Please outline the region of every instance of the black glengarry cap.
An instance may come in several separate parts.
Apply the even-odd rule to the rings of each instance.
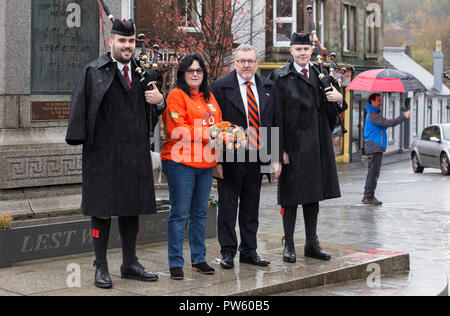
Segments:
[[[132,19],[127,20],[125,19],[123,20],[115,19],[113,25],[111,32],[113,34],[115,34],[128,37],[135,35],[136,33],[134,22]]]
[[[289,45],[312,45],[311,38],[310,34],[298,33],[294,33],[292,36],[291,44]]]

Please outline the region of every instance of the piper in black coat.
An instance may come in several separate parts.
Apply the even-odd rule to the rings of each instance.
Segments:
[[[104,55],[86,66],[73,93],[66,142],[71,145],[83,144],[83,154],[82,210],[84,214],[92,217],[92,234],[97,266],[95,285],[101,288],[111,288],[112,284],[108,271],[106,255],[112,216],[118,216],[123,254],[122,277],[146,281],[157,281],[157,275],[148,272],[140,265],[136,256],[136,242],[139,225],[138,215],[156,213],[156,207],[150,148],[150,131],[149,112],[155,107],[147,105],[144,90],[130,62],[135,49],[134,25],[131,21],[123,22],[116,20],[113,27],[114,38],[109,39],[112,52]],[[118,30],[124,33],[114,33]]]
[[[221,109],[223,121],[228,121],[245,129],[249,126],[247,113],[241,88],[245,89],[245,81],[249,82],[253,80],[251,88],[257,96],[257,101],[259,108],[260,127],[268,130],[268,141],[262,140],[259,152],[265,151],[264,156],[273,158],[264,159],[259,155],[259,159],[251,161],[251,153],[256,157],[258,152],[246,150],[245,163],[238,160],[227,160],[228,157],[224,157],[224,163],[215,168],[223,168],[223,178],[218,179],[219,202],[218,223],[218,237],[223,257],[221,264],[222,268],[228,269],[234,266],[233,259],[238,249],[237,238],[235,230],[237,215],[239,207],[239,221],[241,240],[239,247],[241,262],[249,263],[262,266],[266,266],[270,263],[262,259],[256,254],[260,193],[263,173],[267,173],[271,171],[261,171],[263,165],[279,162],[283,151],[281,145],[282,141],[271,144],[271,126],[281,130],[281,120],[275,84],[271,81],[255,74],[257,67],[257,56],[253,47],[248,46],[241,50],[242,47],[237,50],[236,62],[239,63],[238,67],[251,69],[246,79],[239,75],[236,70],[211,85],[211,89]],[[276,145],[275,149],[272,145]]]
[[[285,156],[283,170],[278,183],[278,202],[282,207],[286,246],[283,259],[287,262],[296,262],[293,238],[298,205],[303,205],[307,240],[305,255],[322,259],[329,260],[331,256],[321,251],[316,234],[319,201],[340,197],[340,191],[334,152],[331,135],[336,125],[337,117],[334,107],[338,105],[326,101],[331,99],[343,101],[342,96],[335,89],[331,96],[326,96],[319,83],[319,74],[316,67],[310,61],[312,50],[309,34],[294,34],[291,53],[296,61],[289,63],[273,73],[270,78],[276,83],[281,106],[283,123]],[[301,71],[304,66],[306,70],[306,76]],[[298,47],[300,52],[294,51]],[[342,112],[346,107],[341,107]]]

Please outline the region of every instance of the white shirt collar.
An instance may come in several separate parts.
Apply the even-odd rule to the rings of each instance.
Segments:
[[[117,63],[118,68],[122,74],[123,72],[123,70],[124,66],[128,66],[128,69],[130,73],[131,67],[131,61],[127,64],[123,64],[118,61],[111,55],[112,60]]]
[[[239,86],[244,85],[245,85],[247,81],[242,78],[239,74],[237,74],[238,82],[239,82]],[[252,84],[252,85],[256,86],[256,80],[254,75],[250,81]]]
[[[298,73],[302,73],[302,70],[305,69],[308,71],[309,74],[309,63],[305,66],[307,67],[303,67],[299,65],[295,62],[293,63],[295,68]]]

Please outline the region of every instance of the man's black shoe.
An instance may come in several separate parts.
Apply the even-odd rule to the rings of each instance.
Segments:
[[[205,262],[193,265],[192,266],[192,270],[198,272],[202,273],[203,274],[215,274],[215,269],[210,266]]]
[[[126,267],[122,265],[121,268],[121,278],[126,279],[130,279],[147,282],[153,282],[158,280],[159,278],[157,274],[151,273],[145,270],[145,268],[138,262],[137,262],[132,265],[127,267]]]
[[[95,278],[95,285],[97,288],[104,289],[111,289],[112,287],[112,281],[109,274],[108,267],[105,263],[100,265],[96,263],[98,262],[94,262],[94,266],[96,267]]]
[[[233,269],[234,267],[234,257],[231,255],[225,254],[222,259],[220,263],[220,266],[224,269]]]
[[[175,268],[170,268],[170,274],[172,279],[177,280],[183,280],[184,278],[184,273],[182,268],[180,267],[173,267]]]
[[[283,261],[289,263],[294,263],[296,262],[296,258],[295,245],[293,240],[287,240],[283,238],[285,241],[285,246],[283,254]]]
[[[331,259],[331,256],[327,253],[322,250],[319,241],[317,237],[313,238],[307,238],[306,244],[305,247],[305,254],[304,252],[305,257],[308,257],[317,259],[327,261]]]
[[[376,198],[375,197],[371,198],[364,197],[362,200],[363,203],[367,205],[372,205],[379,206],[383,204],[384,203],[380,201]]]
[[[256,254],[249,256],[240,256],[240,263],[245,263],[254,265],[259,266],[267,266],[271,263],[270,262],[263,259],[259,256]]]

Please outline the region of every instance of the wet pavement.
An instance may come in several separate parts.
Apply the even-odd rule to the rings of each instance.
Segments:
[[[316,286],[324,284],[310,277],[314,275],[328,275],[328,283],[334,283],[330,279],[349,281],[353,278],[342,278],[329,274],[336,270],[347,271],[348,275],[354,274],[351,269],[362,271],[369,264],[375,262],[384,266],[405,267],[406,253],[408,253],[409,273],[400,268],[400,273],[381,279],[382,288],[389,290],[381,293],[388,295],[401,295],[400,290],[405,289],[407,294],[430,295],[439,294],[447,283],[447,276],[450,272],[450,177],[443,177],[438,170],[427,170],[421,175],[413,174],[409,162],[402,162],[383,166],[377,197],[385,203],[379,207],[365,206],[361,202],[366,171],[361,164],[340,167],[342,198],[321,203],[318,233],[323,248],[334,256],[329,263],[303,257],[304,231],[302,216],[298,216],[296,235],[298,261],[295,265],[283,263],[281,257],[283,247],[281,243],[282,225],[279,208],[276,204],[276,185],[263,185],[260,213],[259,254],[273,263],[265,269],[239,263],[235,258],[236,268],[228,272],[219,267],[220,252],[216,239],[207,240],[207,260],[217,269],[214,276],[201,275],[190,271],[189,246],[185,245],[185,281],[170,280],[167,264],[167,243],[139,246],[138,255],[145,266],[150,270],[159,273],[161,279],[156,283],[145,284],[120,279],[121,250],[111,250],[108,255],[114,287],[111,291],[100,291],[93,286],[93,253],[16,264],[11,268],[0,270],[0,295],[189,295],[193,296],[247,294],[268,295],[282,292],[286,295],[351,295],[357,292],[368,293],[363,288],[367,282],[357,281],[332,291],[316,289],[306,293],[295,291],[308,284]],[[80,270],[81,282],[80,287],[68,288],[67,281],[78,266]],[[158,197],[167,197],[168,191],[158,190]],[[70,264],[75,264],[75,270],[68,269]]]

